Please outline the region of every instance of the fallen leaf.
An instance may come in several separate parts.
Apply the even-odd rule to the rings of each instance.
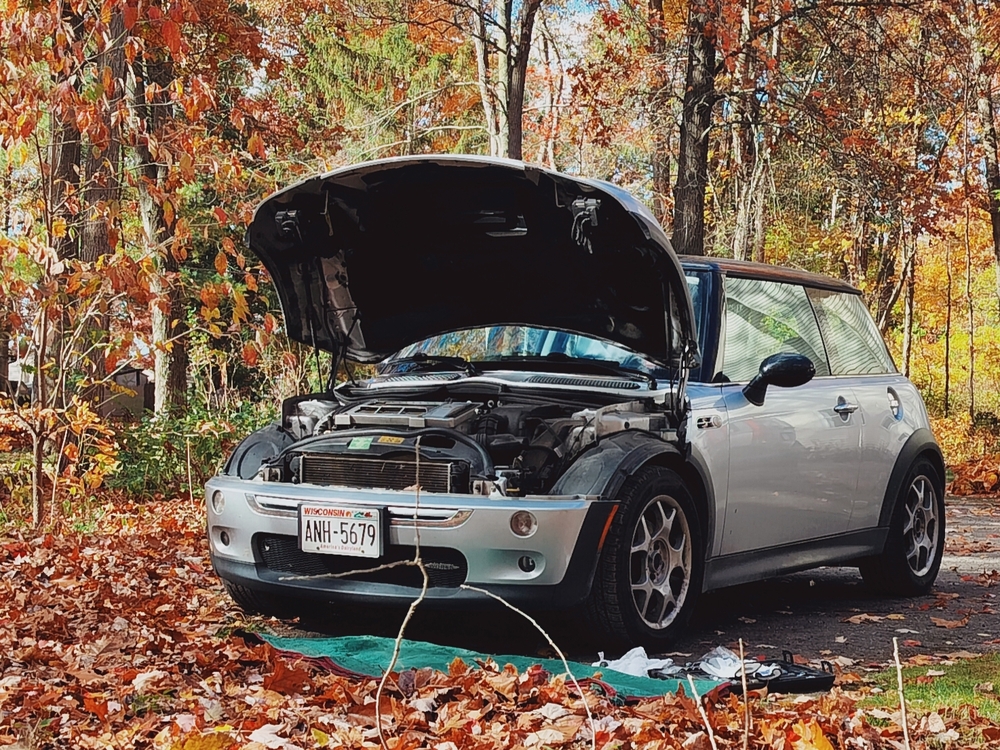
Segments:
[[[941,618],[931,617],[930,620],[935,626],[947,629],[955,629],[965,627],[968,623],[970,618],[967,616],[960,620],[949,620]]]
[[[930,733],[937,734],[945,732],[947,728],[942,717],[938,713],[934,712],[922,718],[920,724],[921,728],[925,731]]]
[[[855,615],[845,619],[842,621],[854,624],[860,624],[866,622],[880,622],[885,618],[881,616],[873,615],[866,613]]]

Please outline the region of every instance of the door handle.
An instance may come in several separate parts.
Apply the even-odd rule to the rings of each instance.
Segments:
[[[853,413],[860,407],[856,404],[854,404],[845,400],[841,399],[833,408],[836,413],[845,416]]]

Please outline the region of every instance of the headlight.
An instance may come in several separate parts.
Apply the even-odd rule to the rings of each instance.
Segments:
[[[221,491],[217,490],[213,492],[211,499],[211,505],[213,510],[216,514],[220,514],[223,512],[225,505],[225,496]]]

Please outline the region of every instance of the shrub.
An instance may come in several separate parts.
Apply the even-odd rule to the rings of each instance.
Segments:
[[[108,485],[142,498],[186,493],[194,497],[206,480],[217,472],[233,447],[248,434],[274,420],[276,413],[257,403],[243,402],[224,413],[210,411],[203,407],[193,407],[182,414],[160,415],[145,418],[138,424],[120,429],[118,467],[108,481]]]

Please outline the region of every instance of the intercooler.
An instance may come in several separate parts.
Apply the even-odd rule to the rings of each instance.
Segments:
[[[300,479],[303,483],[361,488],[375,488],[395,490],[414,489],[417,484],[417,462],[408,460],[363,458],[351,456],[318,454],[305,454],[301,456]],[[469,491],[467,466],[448,462],[421,461],[419,468],[419,484],[422,491],[442,493],[459,492],[465,493]]]

